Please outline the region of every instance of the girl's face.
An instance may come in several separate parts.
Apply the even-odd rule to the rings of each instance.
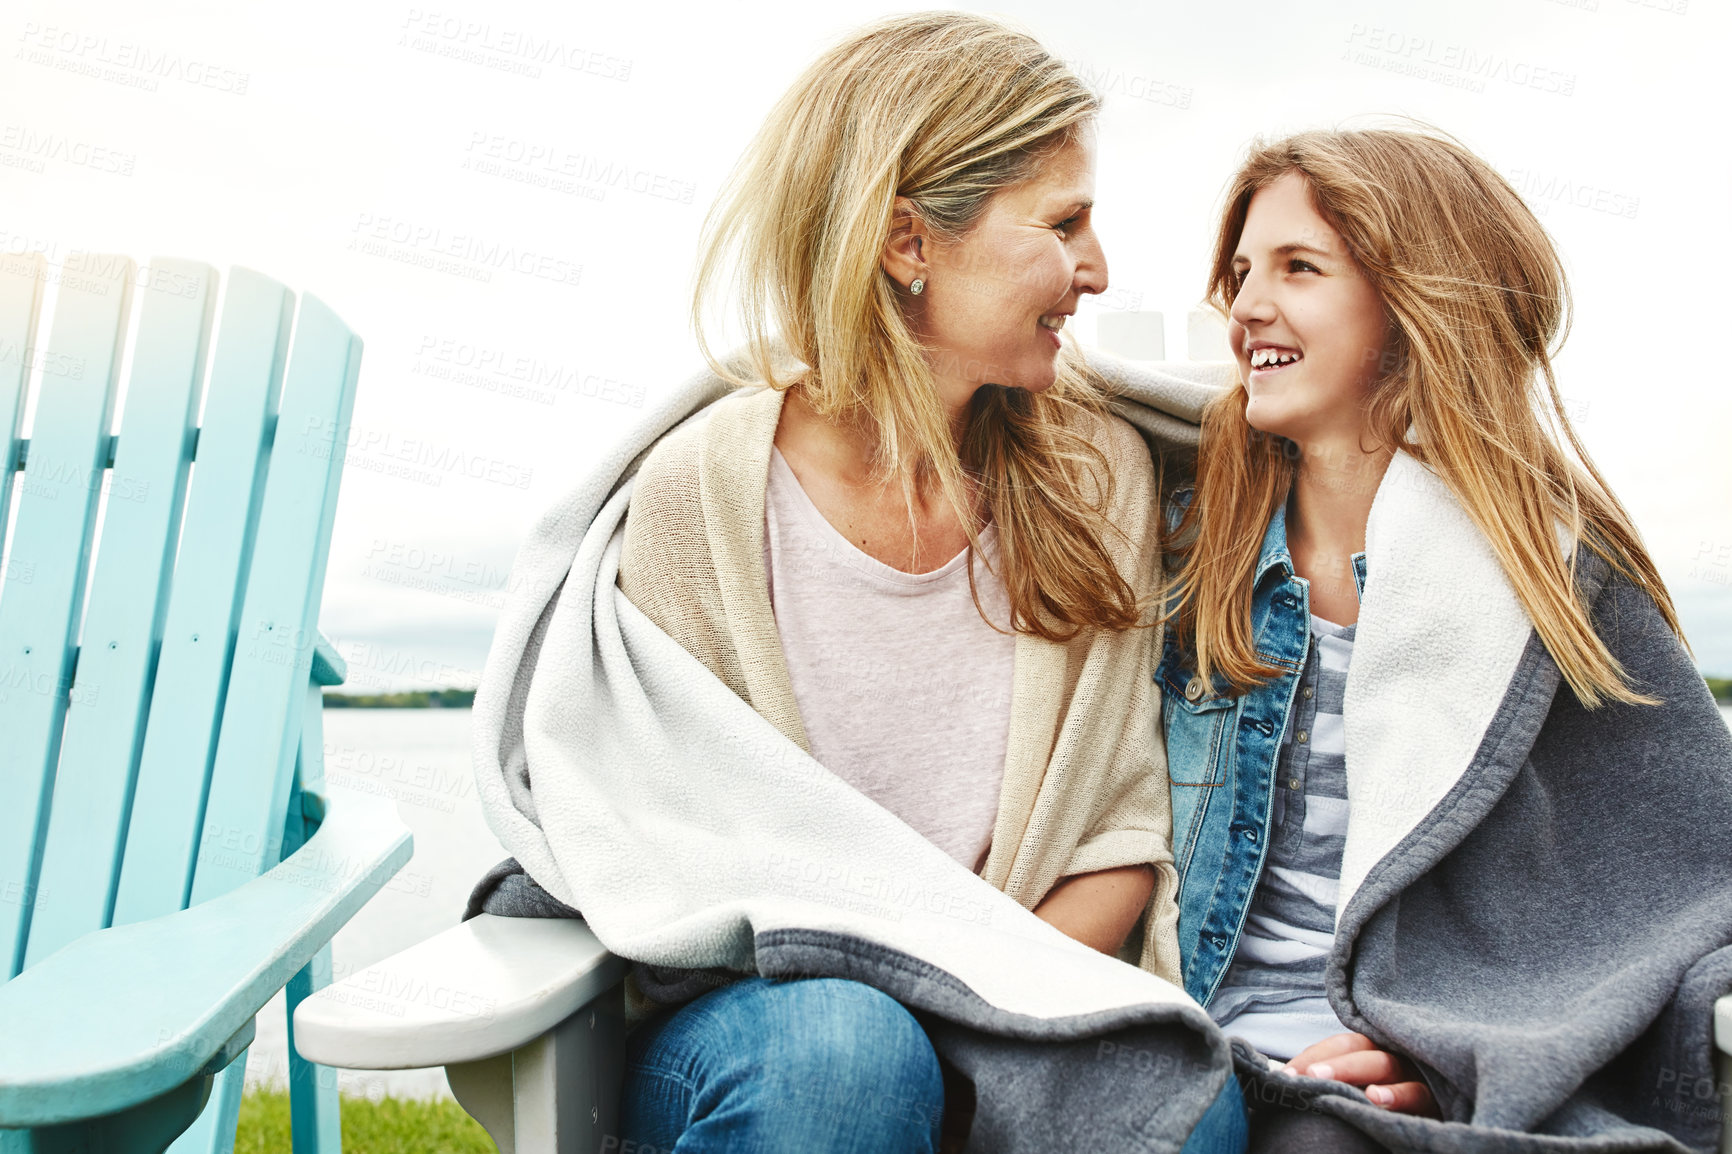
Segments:
[[[1059,332],[1084,293],[1101,293],[1107,288],[1107,263],[1092,225],[1096,148],[1093,130],[1086,128],[1050,156],[1033,178],[998,192],[966,235],[953,243],[926,236],[922,253],[927,267],[925,292],[911,299],[910,322],[929,350],[938,381],[952,407],[963,405],[979,386],[987,383],[1040,391],[1053,385],[1060,346]]]
[[[1338,233],[1313,207],[1306,178],[1293,171],[1254,193],[1232,263],[1239,287],[1229,316],[1228,337],[1249,395],[1245,419],[1254,429],[1293,440],[1306,455],[1338,445],[1346,452],[1371,448],[1361,444],[1370,393],[1379,378],[1388,332],[1384,307]]]

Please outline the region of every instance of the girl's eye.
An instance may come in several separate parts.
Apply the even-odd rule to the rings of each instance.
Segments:
[[[1290,271],[1299,272],[1319,272],[1320,270],[1313,264],[1307,261],[1295,258],[1290,263]]]

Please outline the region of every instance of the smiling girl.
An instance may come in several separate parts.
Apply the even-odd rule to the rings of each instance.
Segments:
[[[1206,412],[1197,479],[1169,508],[1181,558],[1173,622],[1159,666],[1172,786],[1184,985],[1243,1047],[1254,1150],[1538,1149],[1521,1143],[1616,1134],[1671,1149],[1714,1128],[1652,1096],[1614,1089],[1713,1075],[1706,1058],[1711,978],[1732,963],[1732,853],[1713,835],[1732,819],[1732,739],[1686,655],[1672,603],[1629,518],[1583,450],[1561,406],[1550,359],[1567,317],[1566,281],[1548,237],[1515,192],[1489,165],[1452,141],[1413,131],[1311,132],[1255,148],[1231,185],[1210,279],[1242,380]],[[1423,1116],[1475,1125],[1444,1131]]]

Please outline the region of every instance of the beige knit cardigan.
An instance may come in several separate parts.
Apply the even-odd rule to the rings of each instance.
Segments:
[[[1086,630],[1066,644],[1018,633],[1006,761],[990,852],[981,872],[984,879],[1030,910],[1064,877],[1142,862],[1154,866],[1156,881],[1149,903],[1119,956],[1181,987],[1177,942],[1177,880],[1171,849],[1171,814],[1158,696],[1151,674],[1161,639],[1158,626],[1120,632]],[[715,404],[707,419],[688,423],[664,437],[645,457],[629,505],[618,584],[627,598],[789,739],[809,751],[772,610],[763,558],[766,490],[771,448],[784,397],[778,390],[740,391]],[[1155,476],[1149,451],[1135,427],[1111,415],[1090,436],[1107,454],[1113,478],[1109,517],[1124,536],[1108,543],[1133,588],[1157,605],[1161,584]]]

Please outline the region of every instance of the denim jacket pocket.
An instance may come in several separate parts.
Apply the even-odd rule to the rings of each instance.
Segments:
[[[1223,735],[1237,698],[1209,692],[1194,678],[1182,686],[1169,679],[1162,679],[1163,721],[1166,738],[1169,775],[1175,784],[1198,786],[1219,786],[1226,780],[1226,761],[1222,749]]]

